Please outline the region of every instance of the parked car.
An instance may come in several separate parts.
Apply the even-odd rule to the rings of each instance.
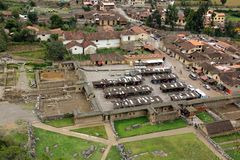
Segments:
[[[208,90],[210,90],[212,88],[208,85],[206,84],[202,86],[204,87],[204,88]]]
[[[197,80],[198,76],[196,74],[192,73],[189,74],[189,78],[191,78],[193,80]]]

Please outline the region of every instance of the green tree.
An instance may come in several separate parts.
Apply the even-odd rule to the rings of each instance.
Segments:
[[[36,12],[29,12],[28,14],[28,18],[31,23],[36,24],[38,21],[38,16]]]
[[[64,55],[67,54],[67,51],[65,47],[62,42],[56,41],[51,41],[53,42],[48,42],[47,45],[47,51],[46,58],[50,59],[51,60],[57,61],[61,60],[60,61],[64,59]]]
[[[59,37],[58,34],[52,34],[51,33],[50,38],[52,41],[57,41]]]
[[[152,15],[149,15],[146,20],[145,24],[150,27],[152,27],[153,20]]]
[[[153,17],[155,19],[157,27],[158,28],[160,29],[162,24],[161,17],[158,11],[156,10],[155,12],[154,10]]]
[[[10,30],[11,31],[17,31],[21,29],[21,24],[17,21],[14,19],[11,19],[7,20],[7,21],[5,25],[5,28]]]
[[[228,0],[221,0],[222,5],[225,5],[227,1]]]
[[[50,27],[53,28],[61,28],[63,25],[63,21],[61,17],[57,15],[54,15],[50,17]]]
[[[172,31],[176,25],[176,23],[178,19],[178,8],[177,10],[176,5],[168,5],[168,7],[166,13],[166,18],[165,23],[171,26]]]
[[[8,7],[3,1],[0,1],[0,10],[6,10]]]
[[[7,41],[8,39],[6,34],[4,30],[2,29],[0,29],[0,52],[5,51],[6,51],[7,47]]]
[[[36,36],[32,31],[25,29],[24,29],[19,32],[15,32],[13,36],[13,41],[18,42],[34,42],[36,40]]]
[[[225,24],[225,36],[229,37],[233,37],[232,38],[236,36],[237,34],[234,28],[235,28],[232,22],[231,21],[227,21]]]
[[[19,10],[18,9],[14,9],[12,12],[12,16],[17,19],[19,18]]]

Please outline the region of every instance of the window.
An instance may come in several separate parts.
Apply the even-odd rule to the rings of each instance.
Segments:
[[[74,49],[77,50],[77,48]]]
[[[98,42],[98,40],[95,41]]]
[[[130,41],[130,36],[128,36],[128,41]]]

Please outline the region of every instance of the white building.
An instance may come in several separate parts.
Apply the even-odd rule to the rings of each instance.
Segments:
[[[84,39],[84,34],[81,32],[75,32],[67,31],[69,32],[64,32],[63,39],[63,44],[65,45],[72,41],[75,41],[79,43],[82,43]]]
[[[39,39],[41,41],[48,41],[50,39],[51,35],[58,35],[58,38],[61,39],[63,35],[63,31],[59,28],[55,29],[54,29],[47,31],[41,31],[37,32],[37,39]]]
[[[72,41],[66,44],[66,46],[67,50],[73,54],[83,54],[83,48],[81,44],[76,41]]]

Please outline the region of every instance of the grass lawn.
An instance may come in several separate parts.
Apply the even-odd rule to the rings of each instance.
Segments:
[[[186,122],[182,119],[177,119],[172,121],[168,121],[155,125],[151,125],[149,122],[147,117],[145,116],[141,117],[135,118],[132,119],[120,120],[114,122],[114,125],[119,137],[127,137],[139,135],[155,132],[157,132],[169,130],[173,129],[182,128],[187,126]],[[141,126],[140,128],[136,128],[131,130],[126,130],[126,128],[130,127],[135,124],[140,124]]]
[[[210,115],[206,112],[201,112],[197,114],[197,117],[205,123],[210,123],[214,122],[213,116],[212,118],[211,115]]]
[[[45,49],[42,49],[33,51],[28,51],[18,52],[12,53],[13,55],[26,58],[33,59],[44,59],[46,54],[46,50]]]
[[[103,138],[107,139],[107,134],[104,126],[97,126],[93,127],[81,128],[72,130],[72,131],[82,133],[89,135]]]
[[[87,159],[94,160],[100,160],[102,156],[102,154],[100,151],[101,148],[105,147],[103,144],[92,142],[73,137],[66,136],[59,134],[36,128],[34,129],[35,135],[38,139],[39,137],[39,141],[37,141],[36,146],[36,159],[47,159],[46,156],[52,157],[49,159],[73,159],[83,160],[82,152],[88,149],[92,145],[93,145],[97,148],[95,152]],[[49,153],[46,153],[46,147],[49,147]],[[77,154],[75,158],[73,156],[73,155]],[[57,145],[57,147],[53,146]],[[49,156],[49,154],[53,155]]]
[[[59,128],[62,127],[70,126],[74,125],[74,121],[72,117],[67,117],[69,118],[64,118],[55,120],[51,120],[44,122],[45,124],[55,127]]]
[[[124,55],[128,53],[120,48],[104,48],[102,49],[97,49],[97,53],[100,54],[104,54],[115,53]]]
[[[131,142],[125,143],[125,149],[131,151],[131,156],[142,153],[146,153],[145,154],[136,158],[135,160],[214,160],[218,159],[195,135],[191,133],[187,133],[189,134],[176,135],[176,136],[163,137],[145,140],[141,141]],[[162,151],[167,155],[163,156],[155,155],[152,152],[154,151]]]
[[[227,135],[217,136],[212,138],[216,143],[220,143],[224,142],[231,141],[238,139],[240,139],[240,133],[236,132],[236,133],[229,134]]]
[[[121,157],[119,152],[116,147],[117,146],[112,146],[107,156],[106,160],[121,160]]]
[[[235,150],[229,150],[224,152],[228,153],[227,154],[235,160],[240,160],[240,151],[238,150],[239,151]]]
[[[239,146],[240,143],[238,142],[232,142],[234,143],[230,143],[219,145],[224,149],[226,149],[235,147]]]
[[[66,60],[72,60],[83,61],[90,60],[90,55],[70,55],[72,56],[67,56]]]
[[[235,22],[239,22],[240,21],[240,17],[233,16],[229,15],[227,15],[226,19],[229,21]]]
[[[225,5],[225,6],[232,7],[239,7],[240,5],[240,1],[238,0],[227,0],[226,4]],[[216,5],[221,5],[222,4],[220,0],[211,0],[213,5],[218,4]]]

